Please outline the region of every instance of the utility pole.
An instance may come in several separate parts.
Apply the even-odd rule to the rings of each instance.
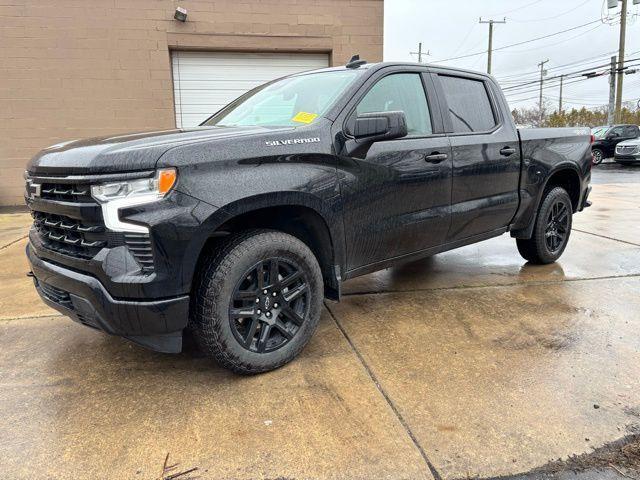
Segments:
[[[427,56],[431,54],[430,53],[429,51],[423,52],[422,47],[422,42],[419,42],[418,49],[418,51],[416,52],[410,52],[411,55],[417,55],[418,57],[418,63],[422,63],[422,57],[423,55]]]
[[[541,123],[543,119],[543,79],[546,72],[544,69],[544,65],[549,62],[549,59],[542,61],[538,64],[536,65],[540,67],[540,85],[539,102],[540,118]]]
[[[562,115],[563,105],[563,80],[565,75],[561,75],[560,78],[560,83],[559,102],[559,112],[558,110],[559,115]]]
[[[626,33],[627,0],[622,0],[620,27],[619,47],[618,58],[617,83],[616,91],[615,114],[615,122],[622,122],[621,113],[622,103],[624,68],[625,45]]]
[[[608,125],[613,125],[615,122],[615,109],[616,75],[616,57],[615,55],[611,57],[611,59],[609,78],[610,89],[609,92],[608,117],[607,122]]]
[[[487,73],[491,75],[492,65],[492,61],[493,39],[493,27],[495,23],[502,24],[506,24],[506,17],[501,21],[497,21],[492,19],[488,20],[482,20],[482,17],[480,17],[479,22],[481,24],[488,24],[489,26],[488,52]]]

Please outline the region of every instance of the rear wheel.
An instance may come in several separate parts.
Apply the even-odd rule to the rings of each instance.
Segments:
[[[280,367],[294,358],[308,342],[317,326],[322,306],[323,286],[321,271],[315,256],[305,244],[293,236],[281,232],[259,230],[246,232],[233,236],[205,260],[196,279],[190,319],[189,329],[201,351],[207,356],[214,358],[223,366],[239,373],[249,374],[264,372]]]
[[[532,237],[528,239],[517,239],[517,246],[521,256],[532,263],[541,264],[554,263],[562,254],[568,243],[572,224],[572,204],[568,193],[562,187],[555,187],[548,190],[542,200],[536,220]]]
[[[592,163],[595,165],[601,164],[604,158],[604,153],[601,149],[595,148],[593,149],[592,150]]]

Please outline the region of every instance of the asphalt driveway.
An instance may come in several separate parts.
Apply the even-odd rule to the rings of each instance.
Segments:
[[[639,474],[613,454],[600,463],[587,463],[602,454],[627,451],[640,425],[640,170],[603,165],[594,172],[593,207],[576,216],[568,250],[556,265],[530,266],[519,257],[513,240],[506,236],[346,282],[343,302],[327,303],[318,333],[297,360],[277,371],[253,377],[238,377],[201,358],[158,354],[78,325],[52,311],[39,300],[26,273],[24,249],[30,216],[19,212],[0,215],[0,473],[9,479],[83,478],[161,479],[164,459],[180,464],[171,473],[197,468],[188,478],[352,479],[487,478],[519,474],[563,476],[577,464],[548,463],[575,455],[587,460],[585,478],[620,478]]]

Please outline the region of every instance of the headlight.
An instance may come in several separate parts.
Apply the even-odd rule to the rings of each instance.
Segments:
[[[128,198],[153,197],[153,199],[159,199],[165,196],[174,186],[177,175],[175,169],[163,169],[158,171],[154,177],[134,180],[103,184],[93,185],[91,189],[92,196],[100,203],[109,202],[118,199]]]
[[[112,231],[125,232],[148,233],[148,228],[144,226],[120,221],[118,212],[122,208],[151,203],[161,199],[174,187],[178,175],[174,168],[157,170],[155,177],[94,185],[91,188],[92,197],[101,204],[105,226]]]

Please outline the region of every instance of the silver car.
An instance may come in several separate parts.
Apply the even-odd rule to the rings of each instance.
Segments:
[[[618,163],[625,165],[632,164],[640,164],[640,138],[628,140],[616,144],[614,160]]]

